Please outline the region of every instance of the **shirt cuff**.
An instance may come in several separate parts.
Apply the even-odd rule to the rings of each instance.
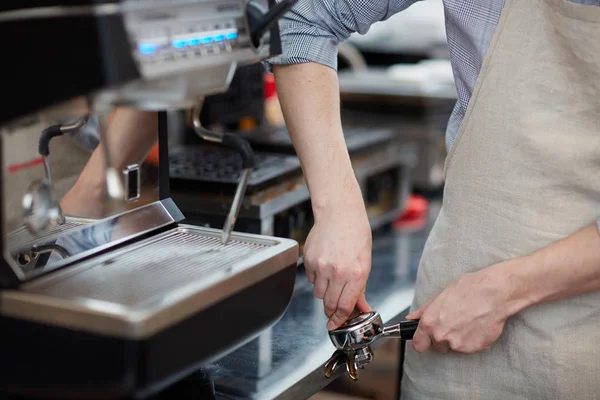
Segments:
[[[315,62],[337,70],[338,64],[337,58],[338,54],[337,46],[338,42],[333,35],[332,37],[316,32],[310,34],[304,33],[287,33],[281,36],[282,54],[266,61],[264,64],[269,71],[272,70],[272,65],[288,65]]]
[[[599,217],[596,221],[596,226],[600,234],[600,219]]]

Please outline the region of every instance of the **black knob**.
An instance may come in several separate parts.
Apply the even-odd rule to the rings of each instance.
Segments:
[[[268,12],[265,13],[261,5],[253,1],[248,2],[247,15],[248,24],[250,31],[250,37],[254,46],[258,47],[263,36],[269,30],[296,4],[298,0],[282,0],[282,1],[270,8]]]

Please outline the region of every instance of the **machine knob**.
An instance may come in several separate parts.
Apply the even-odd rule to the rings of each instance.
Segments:
[[[296,4],[298,0],[282,0],[271,8],[266,12],[261,5],[254,1],[249,1],[248,4],[246,14],[250,33],[250,37],[254,46],[258,47],[262,38],[266,32],[270,30],[284,15],[287,12]]]

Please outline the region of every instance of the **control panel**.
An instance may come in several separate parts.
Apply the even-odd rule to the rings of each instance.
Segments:
[[[247,15],[248,2],[244,0],[234,0],[156,1],[128,0],[124,2],[124,15],[135,57],[145,79],[152,79],[171,74],[235,62],[253,61],[259,57],[259,46],[255,46],[251,38]],[[264,40],[269,39],[267,34]]]

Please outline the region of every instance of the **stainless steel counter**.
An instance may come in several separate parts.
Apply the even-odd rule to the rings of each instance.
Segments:
[[[298,274],[297,289],[285,315],[273,328],[266,331],[256,340],[244,346],[207,369],[214,379],[219,399],[306,399],[332,382],[324,377],[324,365],[334,351],[326,330],[326,319],[321,301],[314,298],[311,287],[303,274]],[[367,299],[373,309],[379,311],[386,323],[398,321],[403,317],[412,302],[417,267],[429,227],[418,232],[388,232],[374,238],[373,266],[367,290]],[[336,377],[346,372],[339,370]]]

